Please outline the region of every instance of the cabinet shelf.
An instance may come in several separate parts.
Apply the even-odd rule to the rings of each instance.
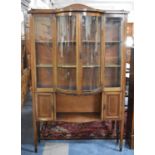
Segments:
[[[76,68],[76,65],[59,65],[56,67],[63,68]],[[83,65],[82,68],[91,68],[100,67],[100,65]]]
[[[107,41],[104,43],[108,44],[112,44],[121,43],[121,41]]]
[[[57,113],[57,121],[73,122],[78,122],[76,123],[80,122],[84,122],[97,121],[101,120],[101,118],[100,113]]]
[[[47,40],[43,41],[45,40],[40,41],[42,40],[36,40],[35,43],[45,43],[52,44],[52,40],[48,40],[47,42]]]
[[[69,41],[58,41],[59,45],[61,43],[65,44],[70,43],[76,43],[76,41],[75,40],[71,40]]]
[[[90,40],[83,40],[82,43],[102,43],[100,41]]]
[[[81,67],[86,68],[91,68],[100,67],[100,65],[84,65]]]
[[[121,65],[109,64],[107,65],[104,66],[106,67],[121,67]]]
[[[76,65],[59,65],[56,67],[63,68],[76,68]]]
[[[40,65],[36,65],[36,67],[53,67],[53,65],[49,64],[38,64]]]

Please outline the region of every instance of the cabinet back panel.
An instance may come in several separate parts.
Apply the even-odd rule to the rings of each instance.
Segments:
[[[59,112],[100,112],[101,108],[101,94],[91,95],[75,95],[77,96],[69,95],[61,94],[57,94],[56,97],[56,111]]]

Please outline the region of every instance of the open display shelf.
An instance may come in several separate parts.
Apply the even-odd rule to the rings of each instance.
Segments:
[[[79,123],[81,122],[82,119],[82,122],[98,121],[100,121],[101,117],[100,119],[100,113],[57,113],[57,117],[58,121],[72,122]]]

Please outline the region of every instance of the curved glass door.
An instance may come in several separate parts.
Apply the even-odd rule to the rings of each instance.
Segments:
[[[68,15],[64,16],[57,16],[57,87],[62,89],[69,90],[76,90],[76,16],[74,15]]]
[[[101,86],[100,73],[100,60],[101,42],[101,17],[99,16],[88,16],[84,14],[82,15],[81,16],[81,48],[80,55],[82,66],[82,90],[86,91],[90,91],[96,89],[97,89]]]
[[[52,40],[52,21],[53,17],[50,15],[36,15],[34,19],[35,21],[34,29],[35,31],[35,45],[36,63],[36,72],[37,88],[52,88],[53,86],[53,70],[52,47],[53,49]]]
[[[104,71],[105,78],[104,83],[105,87],[120,87],[121,71],[121,42],[122,44],[121,37],[121,18],[111,17],[107,17],[106,20],[106,29],[105,36],[106,40],[105,45],[106,45],[105,52],[105,73]]]

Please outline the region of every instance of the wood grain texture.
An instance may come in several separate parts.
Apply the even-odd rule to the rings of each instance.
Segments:
[[[103,105],[104,111],[104,115],[103,117],[107,119],[107,118],[111,118],[116,119],[114,118],[119,118],[121,117],[120,113],[121,115],[121,97],[122,97],[120,92],[105,92],[103,98],[104,98],[103,101],[104,102]]]
[[[35,59],[36,61],[35,56],[35,39],[34,24],[34,17],[32,16],[30,16],[30,33],[31,31],[30,35],[31,49],[31,76],[32,82],[31,80],[32,84],[32,92],[35,92],[36,84],[36,74],[35,61],[36,63]]]
[[[67,113],[57,113],[57,119],[58,121],[73,122],[77,123],[80,122],[78,123],[83,122],[98,121],[100,121],[100,113],[81,113],[83,114],[79,113],[71,113],[73,114]]]
[[[31,10],[30,13],[32,14],[31,19],[30,32],[31,36],[31,58],[32,80],[33,106],[33,114],[34,132],[35,146],[37,146],[37,138],[36,122],[45,121],[54,121],[82,122],[108,120],[115,120],[119,121],[120,133],[120,149],[122,148],[124,125],[124,106],[125,84],[125,54],[126,50],[125,46],[126,32],[126,24],[127,20],[126,16],[127,12],[123,11],[114,11],[98,10],[82,5],[76,4],[78,5],[71,5],[61,9],[49,10],[43,9]],[[94,38],[93,34],[89,35],[89,40],[84,39],[82,30],[83,22],[83,18],[80,17],[85,16],[102,16],[101,25],[101,48],[99,53],[96,57],[96,65],[88,65],[86,59],[82,62],[81,56],[88,53],[84,52],[93,49],[93,46],[99,44],[99,42],[94,42]],[[74,40],[66,40],[62,43],[57,39],[58,35],[58,30],[57,19],[62,16],[72,16],[76,16],[76,35]],[[35,45],[35,29],[34,25],[36,21],[34,19],[35,15],[43,17],[48,16],[50,17],[50,25],[45,23],[41,25],[43,32],[41,38],[50,38],[47,42],[39,39]],[[63,64],[65,60],[63,59],[59,59],[59,51],[58,47],[59,43],[70,45],[68,57],[69,56],[70,58],[68,63]],[[99,78],[101,82],[96,84],[97,88],[88,90],[83,88],[89,86],[91,80],[87,82],[88,78],[82,78],[84,77],[88,77],[97,81],[98,77],[92,73],[99,74]],[[121,24],[119,25],[114,22],[106,30],[106,18],[121,20]],[[74,80],[67,80],[66,75],[68,71]],[[118,52],[119,48],[121,53],[120,60],[121,63],[118,63]],[[47,32],[48,29],[53,32],[51,37]],[[117,31],[121,31],[120,40],[117,40],[119,32]],[[89,47],[82,48],[82,44],[90,45]],[[121,49],[117,46],[121,41]],[[104,76],[106,71],[108,72],[108,77]],[[69,30],[69,23],[65,25]],[[92,72],[93,67],[94,69],[99,71]],[[105,32],[109,33],[107,38]],[[50,69],[52,73],[48,74]],[[36,87],[39,82],[40,86]],[[108,37],[112,39],[108,41]],[[75,52],[75,58],[73,58],[74,54]],[[70,62],[75,62],[74,64]]]
[[[37,114],[36,112],[37,118],[41,119],[39,118],[48,118],[52,120],[53,118],[54,103],[53,102],[53,95],[50,93],[40,93],[36,94],[36,108],[37,108],[36,110]]]
[[[69,95],[61,94],[57,94],[56,97],[56,101],[57,101],[56,105],[57,107],[56,111],[59,112],[82,112],[80,113],[85,112],[100,112],[101,106],[101,94],[91,95]]]

